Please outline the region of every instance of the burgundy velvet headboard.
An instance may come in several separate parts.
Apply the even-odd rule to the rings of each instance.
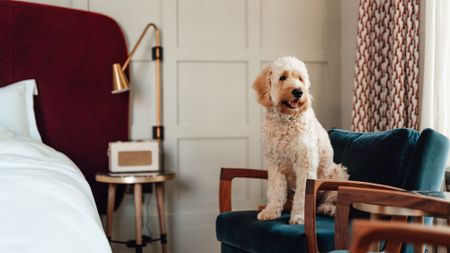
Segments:
[[[64,153],[74,161],[84,174],[92,189],[99,210],[102,214],[106,209],[106,185],[95,183],[95,173],[108,168],[107,150],[108,142],[128,139],[128,125],[129,101],[128,94],[112,95],[112,63],[123,63],[127,55],[126,44],[121,30],[115,21],[108,17],[88,12],[50,6],[10,1],[0,1],[0,87],[23,79],[36,79],[39,94],[35,99],[35,109],[38,127],[44,143]]]

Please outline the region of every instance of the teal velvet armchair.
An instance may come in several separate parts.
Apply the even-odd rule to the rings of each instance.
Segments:
[[[231,187],[233,178],[267,178],[267,171],[247,169],[222,169],[221,174],[219,198],[220,212],[216,220],[216,235],[221,244],[221,253],[236,253],[253,252],[264,253],[287,252],[326,252],[335,249],[334,240],[334,217],[316,215],[316,193],[321,190],[337,190],[341,185],[396,190],[439,190],[443,180],[449,149],[449,140],[444,136],[431,129],[425,129],[419,134],[416,130],[406,129],[397,129],[379,132],[358,133],[337,129],[331,129],[329,135],[334,151],[334,162],[343,164],[348,168],[351,182],[341,182],[329,180],[308,180],[307,185],[305,203],[305,225],[289,225],[289,213],[285,212],[280,218],[270,221],[260,221],[256,220],[257,210],[241,211],[231,211]]]

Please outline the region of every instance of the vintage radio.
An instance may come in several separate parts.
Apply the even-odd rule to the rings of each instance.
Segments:
[[[160,169],[160,152],[158,142],[154,141],[138,141],[134,142],[110,142],[108,150],[109,160],[109,170],[114,173],[135,172],[158,172]]]

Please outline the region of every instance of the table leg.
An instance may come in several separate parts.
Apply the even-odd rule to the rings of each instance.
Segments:
[[[414,253],[423,253],[425,250],[425,244],[421,243],[414,243]],[[420,216],[418,217],[414,217],[414,222],[418,223],[422,225],[424,224],[424,217]]]
[[[107,237],[109,241],[111,241],[112,231],[112,219],[114,208],[115,202],[116,188],[116,184],[109,184],[108,189],[108,193],[107,210],[107,214],[106,233]]]
[[[156,195],[157,201],[158,214],[159,220],[160,232],[161,240],[160,238],[161,243],[162,251],[164,253],[168,252],[167,245],[167,237],[165,225],[165,221],[164,200],[164,184],[165,183],[161,182],[155,184]]]
[[[135,221],[136,241],[136,253],[142,253],[142,184],[138,183],[134,184],[134,195],[135,215]]]
[[[450,226],[450,217],[447,217],[447,226]],[[447,253],[450,253],[450,246],[448,246],[447,249]],[[449,186],[450,187],[449,183],[448,185],[447,183],[447,188],[450,192]],[[450,171],[447,171],[446,174],[447,176],[447,172],[450,177]]]
[[[380,250],[380,242],[379,241],[371,243],[370,247],[369,248],[369,252],[379,252]],[[374,213],[370,213],[370,220],[379,220],[381,219],[381,215]]]
[[[402,242],[400,241],[388,241],[386,244],[384,251],[385,252],[392,252],[390,253],[400,252],[401,250]],[[406,224],[407,222],[408,217],[406,216],[392,216],[391,219],[391,221],[402,222]]]

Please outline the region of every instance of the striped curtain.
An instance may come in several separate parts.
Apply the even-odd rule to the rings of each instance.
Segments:
[[[419,125],[418,117],[419,113],[418,93],[419,87],[419,0],[360,0],[357,34],[357,50],[355,68],[355,75],[352,116],[352,131],[378,131],[402,127],[418,129]]]

